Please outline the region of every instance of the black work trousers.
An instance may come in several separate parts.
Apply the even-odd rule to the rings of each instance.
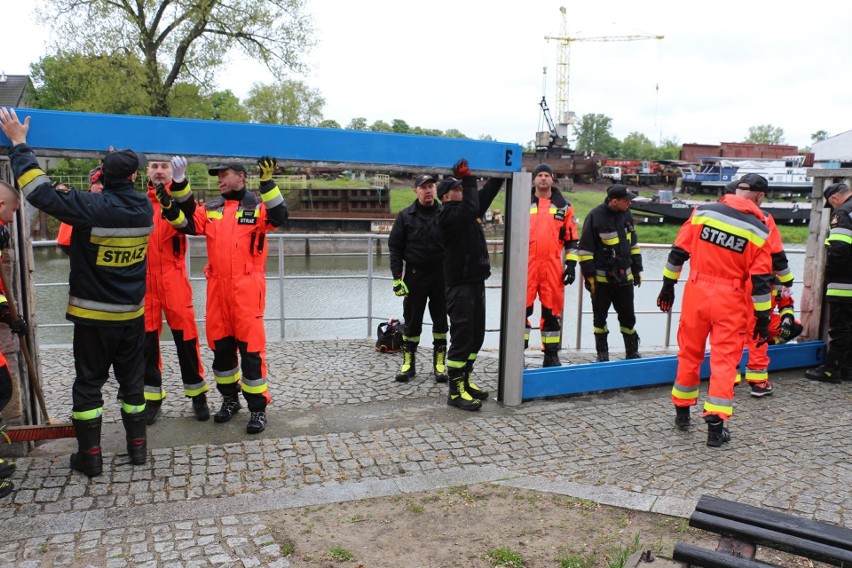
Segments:
[[[81,412],[102,408],[104,403],[101,391],[109,376],[109,370],[112,366],[119,388],[119,400],[134,407],[144,405],[144,318],[140,317],[120,326],[100,326],[75,323],[73,339],[74,362],[76,374],[72,394],[73,412]]]
[[[596,331],[607,329],[607,317],[610,306],[615,308],[622,331],[634,329],[636,322],[634,307],[634,293],[632,284],[621,285],[596,282],[595,293],[592,297],[593,317],[593,325]]]
[[[852,302],[845,300],[833,300],[829,297],[828,301],[829,313],[829,343],[828,348],[831,353],[836,355],[841,358],[852,353]]]
[[[450,362],[467,363],[471,355],[477,355],[484,341],[486,316],[485,297],[485,282],[480,282],[447,287],[447,310],[450,322],[450,344],[447,355],[448,365],[452,368]]]
[[[403,303],[403,317],[405,326],[404,335],[410,343],[419,344],[419,339],[422,332],[424,313],[428,302],[429,310],[433,325],[432,334],[444,337],[434,343],[441,345],[446,344],[446,334],[448,330],[447,317],[447,302],[443,266],[439,265],[436,269],[425,270],[421,268],[406,267],[404,280],[409,292]]]

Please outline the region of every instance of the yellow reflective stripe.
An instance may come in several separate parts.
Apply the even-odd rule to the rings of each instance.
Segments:
[[[762,301],[755,300],[753,297],[754,310],[758,312],[763,312],[771,310],[772,306],[772,302],[770,298]]]
[[[468,361],[471,362],[476,360],[478,355],[477,353],[471,353],[468,357]]]
[[[692,217],[691,224],[708,226],[725,232],[734,235],[744,238],[759,247],[763,246],[766,240],[765,238],[750,230],[735,226],[712,217],[697,214]]]
[[[447,367],[449,367],[455,369],[462,369],[466,367],[466,361],[460,361],[452,360],[448,359],[446,362]]]
[[[570,252],[565,255],[565,260],[568,261],[572,261],[577,262],[579,259],[579,255],[575,253],[571,252]]]
[[[268,385],[266,379],[259,379],[257,380],[243,380],[241,384],[243,391],[252,394],[261,394],[268,390]]]
[[[552,337],[548,336],[543,336],[542,339],[542,343],[545,344],[552,344],[559,343],[560,339],[558,333],[557,335]]]
[[[827,245],[833,242],[838,242],[846,244],[852,244],[852,236],[847,235],[843,234],[837,234],[831,233],[825,241]]]
[[[606,245],[614,246],[614,245],[618,244],[619,240],[619,236],[613,237],[615,238],[602,239],[602,242]]]
[[[206,210],[206,215],[208,219],[222,219],[223,217],[223,212],[218,210]]]
[[[768,373],[765,369],[759,370],[755,370],[751,371],[747,369],[745,375],[747,382],[761,382],[768,379]]]
[[[447,338],[447,334],[445,333],[434,333],[433,331],[433,339],[439,340],[441,339],[445,339]]]
[[[606,334],[608,334],[608,328],[609,327],[605,326],[602,328],[597,327],[593,326],[593,333],[597,335]]]
[[[144,393],[144,397],[146,401],[161,401],[166,398],[166,393],[161,387],[151,386],[145,386]]]
[[[85,411],[72,411],[72,418],[79,420],[91,420],[96,419],[102,416],[103,412],[103,407],[97,408]]]
[[[579,256],[580,262],[585,262],[591,260],[593,260],[593,255],[589,254],[588,255],[582,254]]]
[[[635,333],[635,329],[631,328],[627,328],[622,326],[620,326],[620,331],[622,334],[631,335]]]
[[[217,384],[233,384],[239,381],[241,377],[241,372],[238,368],[237,370],[226,371],[219,373],[214,370],[215,380]]]
[[[121,401],[122,410],[127,414],[139,414],[144,412],[146,408],[146,404],[138,405],[132,405],[125,402]]]
[[[175,200],[180,202],[185,201],[191,194],[191,188],[189,184],[182,190],[171,190],[171,195]]]
[[[678,280],[681,273],[681,271],[676,271],[678,272],[673,271],[668,268],[664,268],[663,272],[663,276],[664,278],[668,278],[674,280]]]
[[[261,197],[264,204],[269,208],[273,207],[278,205],[284,201],[283,197],[277,185],[270,190],[264,193],[261,193]]]
[[[175,228],[182,228],[188,224],[186,217],[183,211],[179,210],[179,214],[177,218],[173,220],[169,220],[170,225]]]
[[[537,205],[535,204],[531,206],[530,210],[530,214],[536,214],[538,210]]]
[[[794,317],[795,313],[793,309],[788,307],[781,310],[780,313],[781,316],[788,315],[792,315]]]
[[[125,237],[104,237],[92,235],[90,238],[90,243],[101,245],[119,247],[133,247],[148,243],[148,231],[143,236]]]
[[[828,296],[837,297],[852,298],[852,290],[846,289],[828,288],[826,295]]]
[[[733,408],[732,404],[728,405],[721,405],[715,404],[705,401],[704,406],[704,411],[708,413],[720,413],[725,414],[729,416],[733,414]]]
[[[673,397],[685,400],[692,400],[697,399],[699,394],[699,390],[698,386],[694,387],[694,390],[685,390],[681,388],[676,384],[675,384],[672,389],[671,393]]]
[[[200,387],[195,388],[191,388],[187,385],[184,386],[184,394],[189,397],[194,397],[209,391],[209,388],[205,381]]]
[[[46,176],[45,172],[38,168],[33,168],[23,173],[17,180],[19,188],[23,188],[27,185],[40,176]]]
[[[109,321],[128,321],[143,316],[144,312],[144,306],[130,312],[110,312],[84,308],[84,307],[69,305],[67,310],[67,314],[75,317],[92,320]]]

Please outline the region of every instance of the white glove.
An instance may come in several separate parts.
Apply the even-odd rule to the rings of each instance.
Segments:
[[[180,183],[185,179],[185,174],[188,164],[187,160],[180,156],[175,156],[171,159],[172,171],[172,181]]]

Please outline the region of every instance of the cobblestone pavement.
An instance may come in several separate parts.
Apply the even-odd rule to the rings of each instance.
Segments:
[[[489,400],[481,413],[467,413],[446,407],[446,385],[438,385],[424,372],[432,352],[422,348],[417,378],[405,385],[392,381],[402,356],[378,354],[367,341],[269,343],[268,349],[273,405],[269,408],[270,426],[259,438],[245,435],[245,412],[226,425],[193,421],[189,403],[181,396],[172,349],[165,348],[165,376],[171,376],[162,419],[150,429],[150,458],[144,467],[126,464],[113,382],[106,394],[105,475],[90,480],[68,469],[69,442],[45,445],[19,463],[13,478],[18,491],[0,503],[5,539],[0,548],[0,566],[289,566],[262,514],[272,510],[491,481],[585,498],[612,505],[688,517],[700,494],[709,494],[852,527],[852,412],[850,383],[830,385],[806,381],[801,370],[772,374],[778,390],[770,398],[754,399],[740,386],[731,425],[734,440],[722,449],[707,449],[704,425],[696,413],[690,432],[676,431],[667,387],[661,387],[530,402],[511,409]],[[69,349],[45,348],[41,354],[51,416],[61,418],[70,414]],[[475,377],[480,386],[496,390],[496,357],[482,354]],[[589,361],[589,353],[564,353],[563,361]],[[211,393],[211,402],[218,408],[219,396]],[[528,366],[540,364],[531,353]]]

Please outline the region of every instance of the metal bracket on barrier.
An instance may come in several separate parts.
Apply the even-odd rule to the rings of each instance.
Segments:
[[[527,400],[551,396],[569,395],[629,388],[673,384],[677,369],[677,356],[671,355],[658,357],[535,369],[528,369],[524,371],[522,400]],[[814,366],[824,363],[826,344],[822,340],[769,346],[770,365],[768,370],[775,371]],[[700,369],[700,379],[707,379],[710,375],[709,353],[707,353]],[[740,363],[741,369],[747,360],[747,349]]]

